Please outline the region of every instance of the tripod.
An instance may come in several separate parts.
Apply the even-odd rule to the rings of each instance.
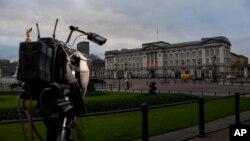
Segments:
[[[74,103],[74,98],[72,98],[72,93],[69,92],[70,87],[68,89],[66,85],[62,86],[58,85],[57,83],[53,83],[42,90],[42,91],[36,88],[37,92],[41,91],[41,93],[38,98],[37,95],[31,95],[31,90],[27,88],[19,98],[23,98],[25,104],[25,100],[31,98],[29,97],[34,97],[34,99],[37,99],[37,108],[41,110],[39,110],[39,115],[44,118],[43,119],[44,125],[45,125],[47,129],[46,134],[46,141],[82,141],[84,140],[83,135],[81,131],[75,122],[75,116],[79,116],[85,112],[84,107],[84,105],[81,109],[76,109],[77,107],[79,108],[79,102],[78,103],[78,107],[75,101]],[[44,140],[38,132],[32,122],[32,115],[28,112],[26,112],[31,125],[31,130],[35,132],[40,139],[42,141]],[[71,132],[72,128],[75,132],[76,140],[74,140],[70,139]],[[22,127],[23,134],[25,135],[25,141],[28,141],[28,138],[21,122]],[[18,108],[20,118],[20,122],[21,120],[21,115],[20,108]],[[24,107],[25,111],[27,109],[25,105]],[[80,102],[82,106],[84,102]],[[82,101],[80,96],[80,100],[77,101],[81,101]]]
[[[72,97],[72,93],[68,92],[68,88],[63,88],[58,85],[54,84],[49,88],[44,90],[40,96],[40,100],[43,111],[42,113],[44,118],[44,124],[46,125],[47,129],[47,134],[46,141],[70,141],[70,133],[72,128],[76,128],[77,126],[75,122],[74,117],[79,115],[85,113],[84,107],[81,107],[81,109],[75,109],[78,107],[76,103]],[[57,97],[53,100],[48,100],[48,98],[52,98],[51,97],[52,92],[53,94],[57,93]],[[83,140],[83,138],[79,130],[78,133],[78,140]],[[83,102],[80,104],[84,106]],[[79,105],[79,100],[78,99],[78,103]],[[81,99],[81,95],[79,98]]]

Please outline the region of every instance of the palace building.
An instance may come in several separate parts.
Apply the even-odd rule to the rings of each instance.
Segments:
[[[247,70],[248,63],[248,59],[244,56],[235,54],[231,52],[231,44],[228,38],[220,36],[221,37],[203,38],[197,41],[194,41],[178,43],[173,43],[173,44],[162,41],[153,42],[149,43],[144,43],[141,48],[131,49],[126,49],[107,51],[105,53],[105,78],[130,78],[132,77],[137,78],[174,78],[178,77],[183,73],[188,74],[193,77],[213,78],[215,76],[219,78],[224,77],[229,74],[237,74],[246,77],[248,76]]]

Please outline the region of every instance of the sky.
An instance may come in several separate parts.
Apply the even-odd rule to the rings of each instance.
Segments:
[[[36,42],[37,38],[36,22],[40,29],[41,37],[52,37],[55,21],[58,17],[59,20],[56,33],[56,38],[61,41],[66,42],[69,32],[69,25],[77,26],[80,29],[87,32],[94,32],[100,34],[108,39],[107,44],[100,46],[90,42],[90,53],[97,55],[103,59],[105,51],[114,50],[120,50],[124,48],[132,49],[141,47],[143,43],[158,41],[164,41],[170,43],[176,43],[201,40],[199,39],[207,37],[225,36],[232,42],[231,51],[245,56],[250,57],[250,0],[0,0],[0,59],[18,60],[19,43],[25,41],[25,32],[27,28],[32,27],[31,40]],[[87,41],[86,37],[81,36],[72,47],[75,48],[77,43],[83,41]],[[79,33],[74,32],[69,44],[72,44],[74,39]]]

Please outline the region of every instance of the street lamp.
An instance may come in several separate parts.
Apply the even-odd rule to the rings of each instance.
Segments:
[[[216,58],[217,58],[215,54],[212,58],[213,58],[214,64],[214,72],[213,79],[213,83],[216,83],[217,81],[216,68]]]
[[[125,62],[125,72],[124,70],[125,74],[124,75],[125,79],[127,79],[127,62]]]
[[[118,91],[120,91],[120,78],[118,74],[119,70],[118,72],[118,65],[119,64],[115,63],[116,76],[117,77],[115,78],[119,80]]]
[[[113,68],[114,72],[113,70],[114,79],[117,79],[117,63],[114,64],[114,70]]]
[[[185,67],[185,62],[183,61],[181,61],[181,65],[183,66],[181,66],[183,73],[187,73],[185,71],[186,68]]]
[[[201,75],[201,60],[198,60],[198,72],[197,76],[199,77],[203,77]]]

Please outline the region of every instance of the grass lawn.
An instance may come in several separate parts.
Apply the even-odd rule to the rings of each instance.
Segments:
[[[16,103],[17,95],[0,95],[0,108],[6,108],[16,106]]]
[[[88,141],[112,141],[110,140],[119,141],[128,141],[136,139],[141,138],[141,111],[134,111],[136,112],[131,112],[115,114],[86,117],[78,118],[78,124],[84,133],[85,140]],[[149,109],[149,133],[151,136],[168,132],[196,125],[198,124],[198,103],[193,103],[189,104],[153,109]],[[205,101],[205,120],[210,121],[224,117],[234,114],[234,97],[229,98],[221,99],[213,101]],[[8,124],[4,125],[0,125],[0,141],[24,140],[20,130],[19,124]],[[250,110],[250,98],[243,97],[240,99],[241,107],[240,105],[241,111],[245,111]],[[38,125],[40,131],[45,135],[45,129],[42,122],[36,122]],[[197,133],[198,135],[198,128]]]

